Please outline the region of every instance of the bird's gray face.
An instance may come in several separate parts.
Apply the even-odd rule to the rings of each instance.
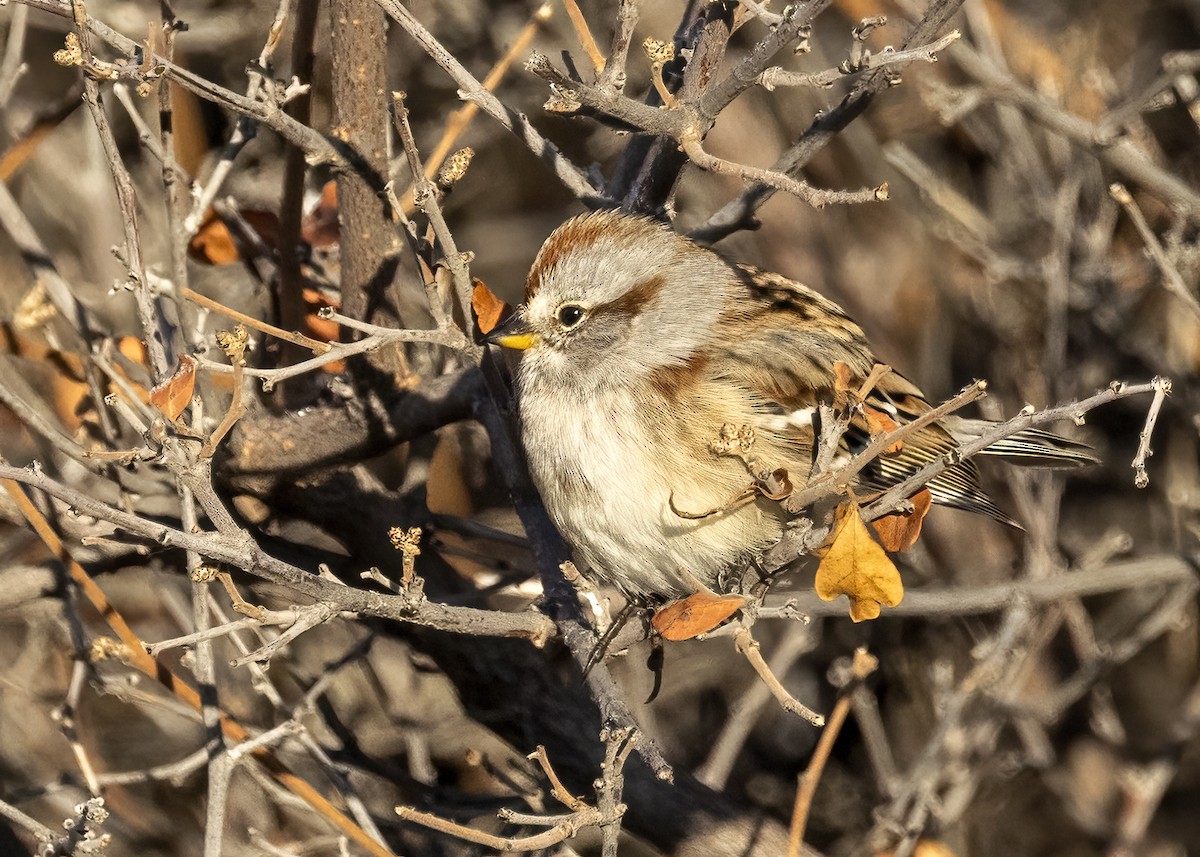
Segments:
[[[551,384],[585,391],[628,383],[655,370],[685,362],[710,339],[722,305],[721,282],[731,277],[726,266],[715,254],[697,254],[694,247],[666,227],[649,220],[604,211],[575,218],[556,230],[545,243],[529,275],[525,303],[510,320],[488,338],[494,343],[523,351],[520,375],[522,382]]]

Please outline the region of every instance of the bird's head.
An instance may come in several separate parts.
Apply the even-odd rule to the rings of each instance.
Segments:
[[[686,362],[709,342],[736,279],[728,264],[717,255],[690,242],[660,222],[606,210],[575,217],[551,233],[538,255],[527,279],[525,301],[515,314],[487,338],[493,343],[523,351],[520,377],[545,383],[569,385],[589,389],[628,382],[655,370]]]

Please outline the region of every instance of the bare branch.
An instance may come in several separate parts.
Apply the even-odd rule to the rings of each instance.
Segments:
[[[767,68],[759,77],[758,83],[769,91],[779,87],[803,86],[818,88],[827,88],[839,81],[878,68],[893,68],[915,62],[933,63],[938,61],[937,53],[945,49],[961,37],[961,33],[955,30],[927,45],[904,50],[886,49],[877,54],[869,54],[857,65],[852,65],[848,62],[837,68],[815,73],[790,72],[780,67]]]

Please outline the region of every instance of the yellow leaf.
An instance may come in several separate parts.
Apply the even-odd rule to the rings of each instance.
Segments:
[[[822,600],[832,600],[845,593],[850,600],[850,616],[854,622],[877,618],[882,605],[892,607],[900,603],[903,596],[903,586],[897,569],[881,546],[875,542],[863,521],[856,504],[850,502],[840,506],[831,542],[819,565],[815,580],[815,591]]]

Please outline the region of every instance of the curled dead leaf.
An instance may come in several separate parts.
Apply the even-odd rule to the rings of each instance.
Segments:
[[[233,238],[227,227],[211,210],[188,245],[188,254],[192,259],[214,265],[225,265],[238,261],[239,255]]]
[[[241,259],[238,241],[225,223],[215,212],[210,210],[188,246],[188,255],[196,261],[218,266],[234,263]],[[250,209],[239,211],[240,218],[268,247],[278,246],[279,234],[278,217],[272,212]]]
[[[791,495],[794,489],[788,471],[784,468],[778,468],[765,477],[756,481],[755,486],[762,495],[768,499],[776,501],[783,501]]]
[[[913,508],[910,512],[889,514],[872,521],[872,525],[881,543],[887,551],[900,552],[907,550],[916,542],[920,535],[924,518],[932,506],[932,497],[929,489],[923,489],[911,498]]]
[[[850,502],[840,505],[830,542],[816,572],[815,587],[817,595],[824,600],[833,600],[844,593],[850,600],[850,617],[856,622],[877,618],[882,606],[897,606],[903,597],[903,585],[898,571],[884,550],[872,537],[863,520],[856,503]]]
[[[888,413],[864,404],[863,411],[872,438],[878,435],[887,433],[895,430],[900,426]],[[903,441],[896,441],[885,450],[885,454],[893,454],[899,452],[903,447]]]
[[[684,598],[669,603],[654,613],[650,624],[665,639],[675,641],[690,639],[714,629],[740,609],[745,602],[743,597],[735,595],[718,596],[702,590]]]
[[[330,307],[336,311],[341,309],[338,302],[329,300],[316,288],[305,286],[302,290],[302,296],[305,306],[305,333],[312,338],[322,342],[337,342],[340,335],[340,325],[335,321],[322,318],[319,312],[326,307]]]
[[[493,293],[490,289],[482,280],[475,278],[473,282],[472,307],[477,318],[479,331],[485,335],[491,332],[512,310],[508,304]]]
[[[318,203],[304,218],[301,229],[301,238],[316,250],[329,249],[339,243],[338,201],[335,181],[331,180],[323,188]]]
[[[174,422],[190,404],[195,384],[196,360],[186,355],[180,357],[179,366],[171,377],[152,389],[150,393],[150,402]]]

